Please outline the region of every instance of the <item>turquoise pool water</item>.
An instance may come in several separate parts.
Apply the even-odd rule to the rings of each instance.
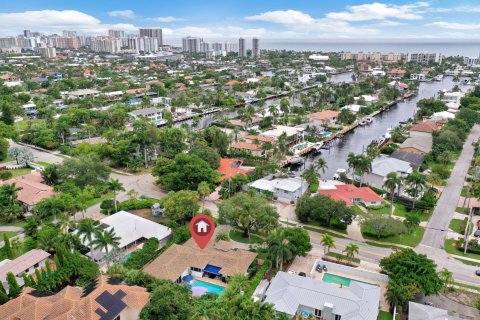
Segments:
[[[305,148],[309,145],[305,143],[306,144],[301,144],[294,146],[294,150],[300,150]]]
[[[338,284],[344,286],[349,287],[352,280],[352,279],[328,273],[325,273],[323,276],[322,280],[325,282]]]
[[[131,252],[122,257],[119,261],[120,263],[124,263],[130,258],[132,253]]]
[[[212,293],[214,293],[220,295],[224,292],[225,288],[224,287],[213,284],[198,280],[193,280],[191,284],[192,287],[203,287],[207,289],[207,292]]]
[[[324,131],[326,132],[323,132],[323,136],[326,137],[332,136],[331,135],[332,133],[328,131]]]

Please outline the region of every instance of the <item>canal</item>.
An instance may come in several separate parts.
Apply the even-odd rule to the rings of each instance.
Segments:
[[[314,156],[310,155],[306,158],[305,165],[291,170],[298,174],[321,156],[327,161],[328,168],[322,176],[322,179],[332,179],[337,169],[341,168],[348,169],[348,166],[346,162],[348,154],[352,152],[357,154],[362,153],[371,141],[385,134],[388,129],[398,126],[400,121],[406,121],[414,115],[417,109],[416,105],[419,100],[425,98],[430,98],[436,96],[439,90],[450,90],[456,84],[452,81],[452,77],[444,77],[442,81],[426,82],[422,82],[419,87],[418,95],[408,100],[401,102],[373,118],[372,124],[363,127],[359,127],[345,135],[343,138],[335,140],[333,147],[328,150],[323,150],[321,155]]]

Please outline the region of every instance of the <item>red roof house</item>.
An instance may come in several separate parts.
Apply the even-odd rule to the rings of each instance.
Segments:
[[[339,201],[343,201],[346,205],[350,207],[356,204],[362,204],[368,207],[378,205],[384,200],[368,187],[363,187],[359,188],[352,184],[347,184],[343,185],[328,186],[328,188],[320,189],[318,192],[323,195],[328,196],[333,199]]]
[[[253,170],[247,170],[240,168],[243,162],[242,160],[221,158],[220,162],[220,166],[218,169],[219,173],[222,175],[221,180],[225,180],[238,174],[245,175],[246,175]]]

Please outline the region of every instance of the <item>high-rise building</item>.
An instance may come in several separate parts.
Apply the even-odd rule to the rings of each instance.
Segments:
[[[203,42],[203,40],[201,38],[188,36],[182,39],[182,47],[184,52],[201,52],[201,45]]]
[[[252,41],[252,58],[258,58],[260,56],[259,39],[257,38],[253,38]]]
[[[205,42],[200,42],[200,52],[206,53],[210,51],[210,44]]]
[[[223,46],[222,43],[215,42],[217,43],[212,43],[211,46],[212,51],[221,51],[223,50]]]
[[[69,31],[66,30],[62,31],[63,38],[64,37],[75,37],[77,36],[77,32],[75,31]]]
[[[140,28],[139,31],[140,37],[144,37],[157,38],[159,46],[163,46],[163,40],[162,29],[160,28]]]
[[[36,48],[37,52],[44,58],[48,58],[47,59],[56,57],[56,49],[52,47],[49,47],[45,45]]]
[[[133,38],[127,38],[127,46],[129,49],[133,49],[137,51],[138,52],[146,52],[144,53],[157,52],[159,49],[158,40],[157,38],[143,37],[137,37]]]
[[[24,30],[23,32],[23,36],[27,38],[27,37],[31,37],[31,33],[30,30]]]
[[[441,64],[443,58],[442,54],[438,53],[410,53],[410,52],[405,55],[404,59],[407,63],[412,61],[420,64],[437,63]]]
[[[246,55],[245,39],[243,38],[239,38],[238,49],[238,56],[241,57],[245,57]]]
[[[77,49],[81,46],[79,37],[56,37],[55,40],[55,48],[68,49]]]
[[[115,30],[111,29],[109,30],[108,31],[108,35],[113,38],[124,38],[125,36],[125,34],[123,30]]]
[[[238,44],[236,43],[226,43],[225,42],[224,47],[225,52],[229,53],[233,52],[234,53],[238,53]]]
[[[0,38],[0,49],[6,49],[16,47],[18,46],[16,38],[12,37],[4,37]]]
[[[91,45],[90,46],[92,51],[96,52],[115,53],[119,52],[121,49],[121,42],[120,40],[116,38],[106,37],[97,37],[91,41]]]

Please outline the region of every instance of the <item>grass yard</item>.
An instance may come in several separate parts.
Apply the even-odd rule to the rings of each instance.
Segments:
[[[12,222],[7,222],[1,219],[0,220],[0,226],[9,226],[24,227],[25,223],[25,221],[23,220],[16,220]]]
[[[40,161],[37,161],[33,163],[40,165],[44,167],[47,167],[53,165],[52,163]]]
[[[333,237],[342,238],[346,238],[346,237],[336,233],[329,232],[329,231],[317,228],[316,227],[304,226],[303,228],[310,231],[316,232],[322,234],[329,234]]]
[[[264,243],[265,240],[256,235],[250,233],[250,238],[244,238],[242,237],[242,233],[241,231],[231,230],[229,234],[231,240],[242,243],[251,244],[260,244]]]
[[[23,169],[9,170],[5,170],[12,173],[12,177],[16,177],[28,174],[32,172],[32,169],[30,168],[21,168]]]
[[[464,214],[469,214],[470,210],[470,208],[466,208],[458,207],[456,208],[456,212]]]
[[[112,199],[113,197],[113,193],[107,193],[98,198],[94,198],[87,201],[86,200],[87,207],[90,207],[102,202],[103,201],[108,199]]]
[[[390,313],[386,311],[380,310],[379,313],[377,320],[393,320],[393,314]],[[399,319],[397,313],[396,319]]]
[[[464,221],[461,219],[452,219],[450,223],[449,228],[455,232],[462,234],[463,234],[465,230],[464,227]],[[469,230],[468,234],[470,234],[472,232],[474,225],[470,221],[469,226]]]
[[[395,202],[394,205],[395,208],[394,213],[395,216],[406,217],[408,213],[415,213],[419,215],[421,221],[428,221],[430,217],[432,212],[431,209],[428,213],[424,213],[418,210],[412,210],[408,211],[405,205],[401,204],[402,203]],[[390,205],[387,206],[379,209],[371,209],[368,211],[374,214],[390,214]]]
[[[467,186],[463,186],[461,193],[462,198],[463,197],[467,197],[468,193],[468,188]]]
[[[311,222],[307,224],[312,227],[318,227],[327,230],[329,229],[333,231],[347,235],[348,233],[346,229],[338,228],[336,228],[334,222],[332,222],[332,226],[330,227],[321,226],[320,224],[314,221]]]
[[[373,246],[384,248],[388,248],[393,250],[397,249],[400,250],[404,248],[398,246],[387,244],[375,243],[377,242],[371,241],[365,241],[366,244]]]
[[[8,231],[0,231],[0,241],[3,241],[4,237],[4,235],[7,235],[8,238],[12,238],[14,236],[18,234],[16,232]]]
[[[409,234],[401,234],[396,236],[386,237],[378,239],[374,236],[365,233],[363,225],[361,229],[363,237],[367,240],[374,240],[380,242],[386,242],[395,244],[399,244],[408,246],[413,247],[417,246],[420,242],[422,238],[425,231],[422,227],[418,226]]]
[[[444,245],[445,250],[447,253],[456,255],[473,259],[476,259],[480,261],[480,254],[470,253],[464,254],[462,250],[458,250],[455,245],[456,243],[456,241],[452,239],[446,239]],[[463,259],[462,262],[464,262]]]
[[[24,131],[28,129],[29,125],[38,124],[44,124],[46,120],[42,119],[36,119],[34,120],[23,120],[15,123],[14,125],[16,129],[20,131]]]

